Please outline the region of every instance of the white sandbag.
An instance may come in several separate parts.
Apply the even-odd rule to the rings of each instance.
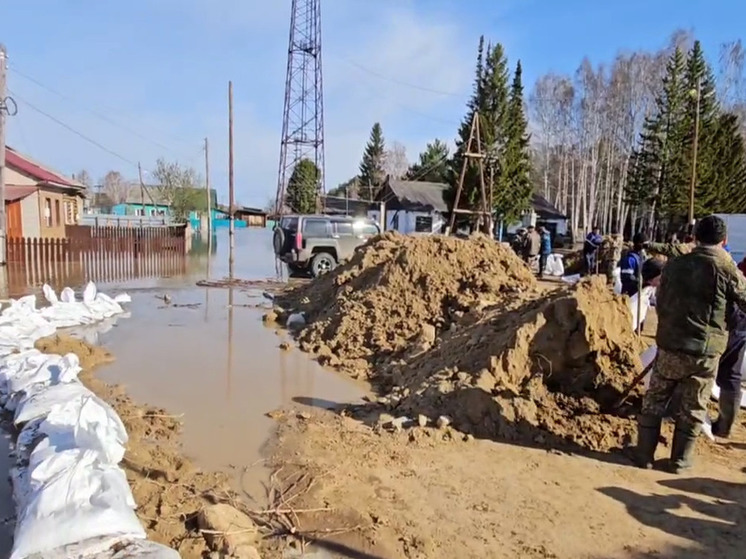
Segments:
[[[64,356],[38,353],[30,355],[19,363],[12,376],[7,379],[7,386],[10,393],[15,394],[26,392],[34,385],[49,386],[49,385],[75,381],[81,369],[78,356],[70,352]]]
[[[131,300],[131,296],[126,293],[123,293],[116,295],[113,299],[116,303],[120,304],[131,303],[132,299]]]
[[[95,299],[97,294],[97,290],[96,285],[92,282],[88,282],[84,290],[83,295],[83,301],[86,305],[92,303]]]
[[[42,554],[74,543],[105,536],[132,539],[145,539],[145,533],[134,512],[134,502],[124,473],[119,467],[103,464],[98,459],[98,453],[91,450],[72,449],[53,453],[42,460],[29,466],[29,498],[18,511],[13,550],[10,559],[23,559],[35,554]]]
[[[637,327],[638,300],[639,298],[640,312],[640,321],[641,323],[645,321],[647,314],[651,305],[651,299],[654,295],[655,291],[655,287],[648,286],[643,288],[641,294],[639,292],[629,298],[629,306],[632,316],[632,327],[635,331]]]
[[[572,274],[574,275],[562,276],[561,279],[562,281],[569,284],[574,284],[581,280],[581,275],[579,274]]]
[[[544,274],[550,276],[559,277],[564,275],[564,271],[563,259],[562,255],[556,254],[551,254],[547,257],[546,266],[545,264]]]
[[[54,405],[40,426],[40,432],[48,436],[48,446],[60,449],[78,448],[94,450],[102,454],[102,460],[110,464],[117,464],[122,460],[128,439],[125,427],[116,412],[105,402],[93,394],[88,394]],[[35,449],[30,460],[33,461],[33,454],[38,451]]]
[[[18,403],[15,410],[14,419],[14,423],[17,427],[30,421],[35,419],[44,418],[50,413],[54,406],[63,404],[69,401],[79,399],[85,396],[93,396],[92,392],[79,382],[72,382],[68,383],[53,385],[42,391],[35,393],[23,396]]]
[[[61,291],[60,299],[62,302],[69,303],[75,302],[75,294],[71,287],[66,287]]]

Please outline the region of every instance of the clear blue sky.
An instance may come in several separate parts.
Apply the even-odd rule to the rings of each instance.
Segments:
[[[275,192],[286,63],[290,0],[130,0],[126,2],[94,0],[21,0],[3,2],[0,24],[0,39],[7,47],[10,60],[9,87],[18,98],[19,114],[8,121],[8,143],[69,174],[85,167],[96,180],[112,168],[134,179],[138,160],[148,170],[160,155],[203,169],[202,140],[208,136],[211,144],[211,176],[222,200],[227,197],[227,81],[234,81],[237,201],[243,204],[263,206]],[[549,71],[572,73],[585,54],[595,63],[611,60],[618,49],[659,49],[676,28],[693,29],[711,57],[716,57],[719,43],[738,38],[746,18],[746,3],[730,0],[625,0],[322,0],[326,128],[327,188],[356,174],[359,158],[373,122],[381,121],[386,139],[404,143],[411,161],[431,138],[453,139],[471,87],[476,46],[479,35],[504,43],[511,62],[522,59],[527,91],[538,76]],[[119,156],[115,156],[85,140],[28,106],[28,102]],[[416,84],[435,92],[426,92],[399,82]]]

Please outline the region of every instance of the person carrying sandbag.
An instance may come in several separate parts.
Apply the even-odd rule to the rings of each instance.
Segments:
[[[656,336],[658,351],[656,361],[638,418],[638,440],[634,458],[636,465],[643,468],[653,467],[663,416],[675,390],[679,387],[681,399],[675,411],[675,428],[668,470],[677,474],[691,466],[695,443],[707,415],[707,405],[717,373],[720,359],[726,348],[728,338],[726,309],[733,304],[746,313],[746,278],[740,273],[732,259],[723,249],[727,236],[726,223],[717,216],[708,216],[700,221],[695,230],[696,247],[689,253],[670,260],[663,271],[657,295],[658,326]]]

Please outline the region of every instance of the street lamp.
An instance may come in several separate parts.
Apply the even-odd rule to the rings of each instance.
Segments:
[[[697,167],[698,147],[698,143],[700,124],[700,112],[702,95],[701,88],[701,77],[697,83],[696,89],[690,91],[690,95],[696,99],[694,134],[692,153],[692,168],[689,195],[689,211],[688,220],[691,225],[694,221],[694,205]],[[708,96],[715,92],[709,91]]]

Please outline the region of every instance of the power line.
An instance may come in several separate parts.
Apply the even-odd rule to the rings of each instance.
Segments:
[[[18,100],[31,109],[48,118],[60,126],[84,140],[113,156],[132,166],[137,167],[137,163],[134,162],[106,147],[95,140],[78,131],[69,125],[17,95],[8,90]]]
[[[173,152],[173,149],[126,126],[118,122],[103,114],[83,105],[82,103],[78,103],[82,109],[112,125],[126,131],[135,136],[141,139],[149,142],[167,151]],[[69,101],[76,102],[74,98],[59,91],[45,84],[14,67],[8,68],[15,74],[33,83],[51,93]],[[178,141],[186,141],[182,139]]]
[[[439,95],[459,98],[463,98],[463,93],[448,92],[427,87],[386,76],[378,72],[365,67],[352,60],[345,58],[341,58],[343,61],[359,70],[386,81],[414,89]]]

